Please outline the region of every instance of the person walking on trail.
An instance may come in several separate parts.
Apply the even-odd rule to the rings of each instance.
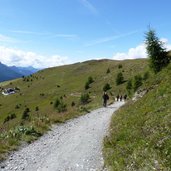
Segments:
[[[119,101],[119,93],[116,97],[116,100]]]
[[[120,97],[120,101],[122,101],[122,94]]]
[[[107,100],[109,100],[109,97],[107,93],[105,92],[104,91],[103,98],[103,106],[106,107],[107,107]]]
[[[127,94],[124,95],[124,99],[126,102],[127,98]]]

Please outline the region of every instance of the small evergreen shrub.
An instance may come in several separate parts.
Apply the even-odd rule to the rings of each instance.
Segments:
[[[89,89],[90,87],[90,83],[91,85],[94,81],[92,77],[90,76],[89,75],[87,82],[85,84],[85,90]]]
[[[16,114],[14,113],[10,115],[10,118],[11,120],[16,118]]]
[[[89,89],[90,87],[88,82],[86,82],[85,85],[85,90]]]
[[[150,75],[148,71],[144,73],[143,79],[144,81],[148,79]]]
[[[117,75],[116,80],[116,85],[119,85],[123,83],[124,82],[124,78],[122,73],[120,71]]]
[[[110,69],[108,68],[106,72],[108,75],[110,73]]]
[[[82,105],[89,103],[90,97],[88,93],[85,93],[81,95],[80,100],[81,104],[84,104]]]
[[[136,75],[134,78],[134,82],[133,86],[134,92],[142,85],[142,76],[140,75]]]
[[[88,83],[90,84],[94,82],[93,78],[90,76],[88,78]]]
[[[58,98],[55,100],[54,107],[57,108],[60,104],[60,100]]]
[[[19,109],[20,107],[21,106],[17,104],[15,107],[15,109]]]
[[[37,106],[36,105],[35,111],[39,111],[39,107]]]
[[[59,113],[67,111],[67,106],[63,101],[61,98],[60,100],[57,98],[54,104],[54,106],[57,110]]]
[[[133,87],[132,82],[132,80],[128,80],[126,87],[127,90],[130,95],[131,93],[131,91]]]
[[[23,113],[22,116],[23,121],[24,120],[28,120],[30,116],[29,114],[30,110],[29,108],[26,108]]]
[[[21,91],[20,90],[20,88],[16,87],[15,86],[15,90]]]
[[[111,89],[111,87],[109,83],[106,83],[103,88],[103,91],[107,91]]]
[[[73,101],[72,100],[71,106],[74,107],[75,106],[75,102]]]
[[[14,113],[13,113],[9,115],[5,118],[3,123],[5,124],[7,122],[16,118],[16,114]]]
[[[122,64],[119,64],[118,67],[120,70],[122,68]]]

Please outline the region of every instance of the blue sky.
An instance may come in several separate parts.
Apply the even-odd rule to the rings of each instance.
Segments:
[[[141,1],[133,0],[130,1],[126,0],[28,0],[0,0],[0,61],[8,65],[27,66],[31,65],[32,66],[42,68],[66,64],[93,59],[99,59],[104,58],[113,59],[142,58],[146,56],[144,43],[145,35],[149,25],[156,30],[157,36],[166,42],[168,49],[170,49],[171,33],[170,35],[171,25],[170,19],[171,15],[170,11],[171,1],[169,0],[145,0]]]

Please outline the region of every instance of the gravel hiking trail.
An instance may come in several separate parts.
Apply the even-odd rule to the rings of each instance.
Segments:
[[[44,135],[38,140],[29,145],[26,146],[11,154],[7,160],[0,164],[0,170],[3,171],[101,171],[105,170],[103,158],[102,154],[103,140],[104,136],[107,135],[112,114],[124,104],[124,102],[117,102],[109,106],[97,109],[83,116],[70,120],[63,124],[52,126],[51,131]]]

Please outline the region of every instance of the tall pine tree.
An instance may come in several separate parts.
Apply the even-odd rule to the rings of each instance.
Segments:
[[[150,68],[156,73],[158,72],[169,63],[169,59],[168,59],[166,50],[163,46],[163,43],[160,41],[159,40],[157,36],[156,37],[156,33],[155,30],[149,29],[149,30],[146,34],[146,41],[145,39],[146,47],[147,51],[149,59],[150,59]]]

